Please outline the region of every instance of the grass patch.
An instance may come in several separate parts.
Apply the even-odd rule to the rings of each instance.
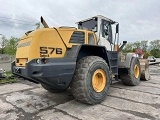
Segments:
[[[14,77],[14,79],[10,79],[4,78],[0,80],[0,84],[9,83],[15,83],[17,81]]]
[[[7,72],[6,73],[6,77],[5,78],[1,78],[0,80],[0,84],[9,83],[15,83],[17,80],[16,79],[11,77],[12,75],[11,71]]]
[[[12,72],[11,71],[7,71],[6,73],[8,76],[12,75]]]

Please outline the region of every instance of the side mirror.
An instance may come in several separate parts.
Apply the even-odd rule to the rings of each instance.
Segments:
[[[128,41],[123,41],[123,44],[126,44],[127,42]]]
[[[116,27],[116,33],[119,33],[119,24],[117,24]]]

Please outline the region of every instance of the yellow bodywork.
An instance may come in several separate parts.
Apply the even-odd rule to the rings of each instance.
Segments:
[[[31,60],[34,59],[42,58],[43,57],[48,58],[46,57],[53,58],[63,58],[65,54],[67,48],[71,48],[73,44],[74,45],[78,45],[74,43],[69,43],[70,38],[74,31],[80,31],[85,33],[85,39],[84,43],[86,44],[88,43],[87,38],[88,33],[92,32],[90,31],[82,30],[74,28],[57,28],[56,27],[57,31],[53,28],[41,28],[43,29],[39,29],[32,32],[24,35],[20,40],[17,47],[16,58],[16,66],[25,66],[26,62]],[[59,52],[61,52],[61,54],[56,54],[56,50]],[[47,54],[41,54],[45,52],[46,52],[46,48],[47,50]],[[40,51],[43,50],[42,52]],[[64,44],[63,42],[64,40]]]

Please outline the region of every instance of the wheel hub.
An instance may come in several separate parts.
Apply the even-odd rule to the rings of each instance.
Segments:
[[[104,87],[105,89],[106,81],[106,76],[104,71],[100,69],[98,69],[93,73],[92,80],[92,84],[93,88],[96,92],[100,92],[103,91]]]
[[[138,78],[140,73],[139,66],[136,64],[134,67],[134,74],[135,78]]]

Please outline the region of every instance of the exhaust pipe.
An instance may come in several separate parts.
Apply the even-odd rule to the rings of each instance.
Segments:
[[[119,49],[118,48],[118,52],[122,51],[123,47],[127,44],[127,41],[123,41],[123,43]]]
[[[148,81],[150,79],[150,75],[149,66],[148,60],[144,59],[139,59],[141,68],[141,75],[140,79],[146,81]]]
[[[44,20],[42,16],[41,17],[41,23],[43,24],[44,28],[49,28],[49,27],[45,20]]]

